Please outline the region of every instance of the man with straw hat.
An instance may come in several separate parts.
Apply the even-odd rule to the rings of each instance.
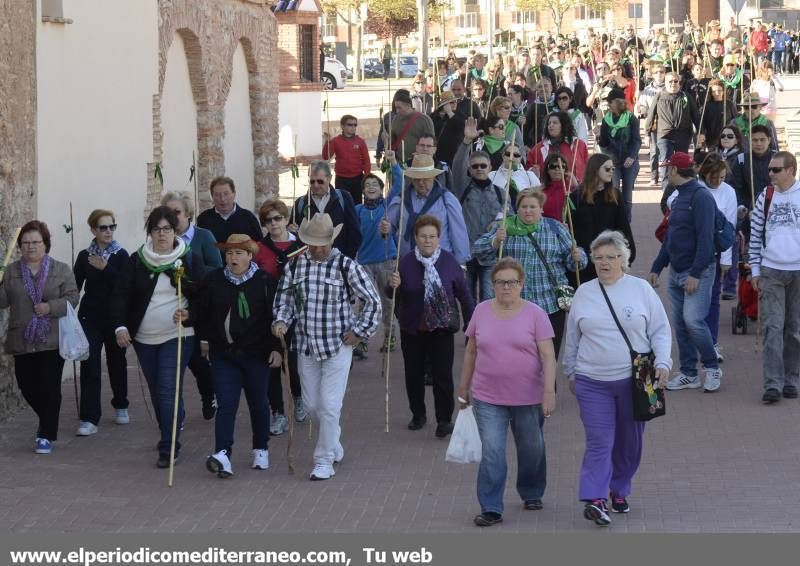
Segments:
[[[397,232],[399,228],[401,204],[404,207],[402,239],[398,244],[400,255],[404,255],[414,248],[414,225],[418,217],[424,214],[434,215],[442,224],[440,246],[454,255],[461,265],[465,264],[471,256],[470,244],[461,205],[455,195],[444,189],[436,179],[443,171],[434,166],[432,156],[422,154],[414,156],[411,166],[405,170],[404,176],[412,179],[413,190],[404,191],[403,203],[401,203],[401,189],[402,177],[393,174],[392,199],[389,204],[388,219],[381,222],[380,230],[385,236],[391,231]]]
[[[302,398],[307,409],[317,418],[319,425],[318,439],[313,455],[314,466],[310,476],[311,480],[327,480],[335,474],[333,464],[341,461],[344,453],[340,440],[340,415],[347,384],[354,346],[373,335],[381,322],[381,302],[370,277],[363,267],[332,246],[342,228],[341,224],[335,227],[329,215],[317,212],[311,219],[304,218],[299,229],[299,237],[308,247],[307,251],[285,267],[274,301],[275,322],[271,325],[273,334],[283,340],[290,325],[296,323],[292,346],[298,353],[298,367],[302,388]],[[354,305],[356,298],[363,304],[357,314]]]
[[[749,139],[752,128],[758,125],[767,127],[770,132],[770,149],[774,151],[778,150],[777,134],[773,122],[762,114],[762,108],[767,104],[760,99],[758,92],[749,92],[745,96],[743,101],[738,104],[741,112],[738,116],[731,121],[731,124],[737,126],[744,137]]]

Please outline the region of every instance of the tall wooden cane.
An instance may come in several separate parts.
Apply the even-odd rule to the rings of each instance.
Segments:
[[[387,346],[390,345],[393,331],[393,324],[390,324],[387,339],[387,344],[384,369],[385,389],[385,423],[384,432],[389,433],[390,389],[390,348]],[[395,267],[394,272],[397,273],[399,269],[400,253],[400,248],[402,244],[403,232],[403,217],[404,205],[405,183],[405,170],[401,168],[401,189],[399,205],[398,235],[397,244],[398,252],[395,261]],[[393,287],[391,301],[391,312],[394,313],[397,289]]]
[[[290,416],[294,413],[294,397],[291,393],[291,380],[288,361],[289,354],[285,338],[281,335],[280,340],[282,348],[282,353],[283,357],[282,361],[284,380],[284,390],[290,392],[289,399]],[[287,450],[287,462],[289,474],[294,474],[294,459],[292,450],[293,448],[294,426],[294,419],[290,417],[289,420]]]
[[[177,352],[176,371],[174,399],[170,451],[170,459],[168,479],[168,486],[172,488],[173,484],[174,466],[179,408],[181,383],[181,366],[183,330],[183,325],[180,317],[177,324],[178,335],[177,338]],[[182,264],[175,267],[175,273],[178,303],[178,307],[182,309],[182,276],[185,270]]]
[[[515,147],[515,135],[511,141],[510,150],[511,156],[509,170],[505,185],[503,209],[502,217],[500,222],[504,224],[507,215],[510,197],[510,187],[513,173],[514,161],[513,163]],[[498,252],[498,260],[502,259],[503,255],[505,240],[502,240],[500,244]]]
[[[565,204],[569,230],[571,238],[573,252],[577,249],[577,245],[574,233],[574,228],[571,214],[568,181],[571,185],[571,181],[573,177],[576,159],[575,152],[577,138],[571,143],[572,163],[569,176],[569,182],[564,175],[564,170],[560,159],[557,160],[562,177],[562,182],[566,196]],[[580,269],[576,262],[575,270],[577,286],[580,286]]]

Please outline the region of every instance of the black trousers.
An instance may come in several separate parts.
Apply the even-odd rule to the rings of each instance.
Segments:
[[[54,442],[57,438],[58,426],[62,396],[61,391],[61,380],[64,362],[56,349],[39,352],[14,356],[16,381],[24,398],[38,416],[39,422],[37,436]]]
[[[404,361],[406,388],[411,412],[414,417],[426,417],[424,376],[425,374],[426,358],[430,358],[434,400],[436,419],[438,423],[450,423],[454,409],[454,385],[452,373],[454,354],[454,333],[442,330],[438,330],[431,332],[420,332],[413,334],[401,330],[401,345]]]
[[[560,349],[565,328],[566,316],[566,312],[560,309],[555,312],[548,315],[549,319],[554,331],[554,340],[553,338],[555,355],[556,361],[558,358]]]
[[[277,368],[272,368],[269,383],[268,394],[270,410],[281,414],[285,414],[285,408],[283,394],[282,367]],[[288,363],[290,379],[290,388],[293,399],[301,396],[301,388],[298,371],[298,360],[297,353],[290,350],[288,353]]]
[[[355,205],[361,204],[363,201],[362,185],[363,175],[359,175],[355,177],[344,177],[337,174],[334,183],[335,188],[339,190],[344,190],[350,193],[353,199]],[[335,198],[332,194],[330,198]]]
[[[118,347],[113,329],[100,327],[86,320],[81,320],[82,326],[90,346],[90,358],[80,363],[80,420],[97,425],[102,415],[101,400],[102,351],[105,346],[106,361],[112,393],[111,405],[116,409],[126,409],[129,405],[127,394],[127,375],[126,350]]]
[[[214,396],[214,391],[211,376],[211,370],[209,361],[201,355],[201,349],[198,341],[192,351],[192,355],[189,359],[188,366],[196,380],[198,391],[204,403],[210,403]]]

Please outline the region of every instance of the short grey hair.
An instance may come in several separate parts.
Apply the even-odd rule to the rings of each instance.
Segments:
[[[628,271],[631,253],[628,241],[624,235],[620,231],[605,230],[598,235],[591,243],[590,250],[593,254],[597,248],[604,246],[612,246],[618,250],[622,257],[622,269],[624,273]]]
[[[194,195],[189,191],[170,191],[163,195],[160,202],[161,206],[165,206],[172,201],[180,201],[182,204],[186,215],[189,220],[193,220],[195,212],[194,201]]]
[[[332,175],[330,164],[329,162],[322,160],[313,161],[309,164],[308,171],[309,175],[311,175],[320,172],[324,173],[326,177],[330,178]]]

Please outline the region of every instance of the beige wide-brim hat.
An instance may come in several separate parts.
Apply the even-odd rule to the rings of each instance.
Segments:
[[[444,171],[435,167],[433,159],[431,156],[422,154],[415,154],[413,158],[411,166],[405,169],[404,176],[413,179],[431,179],[436,177]]]
[[[255,255],[258,253],[259,249],[258,245],[248,235],[240,234],[231,234],[224,243],[217,243],[216,246],[223,251],[229,249],[241,249]]]
[[[444,91],[441,96],[438,104],[437,109],[445,105],[454,102],[458,102],[455,96],[452,92],[448,91]]]
[[[757,92],[749,92],[744,98],[738,105],[740,107],[749,107],[747,108],[762,107],[768,103],[762,101],[759,96]]]
[[[333,243],[344,225],[340,224],[334,227],[331,218],[328,214],[317,212],[309,221],[307,217],[302,220],[298,233],[299,237],[302,242],[308,245],[319,246],[325,246]]]

